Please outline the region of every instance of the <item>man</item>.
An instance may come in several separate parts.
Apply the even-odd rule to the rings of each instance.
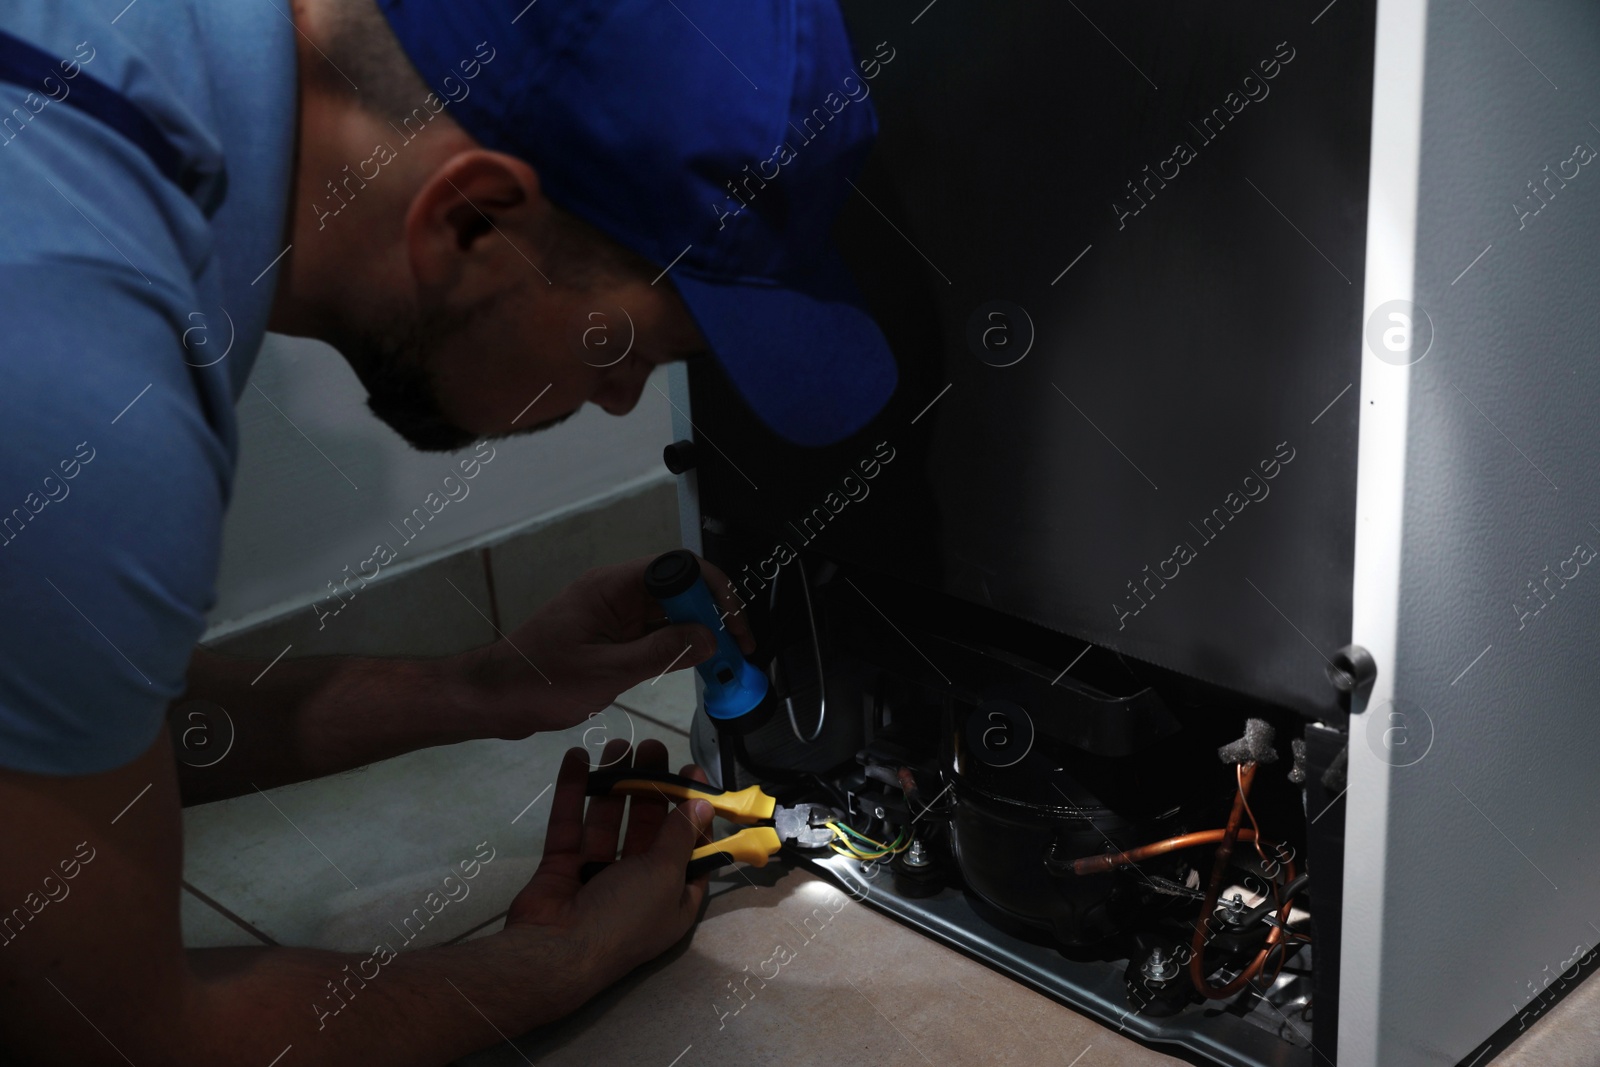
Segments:
[[[7,595],[0,650],[0,1045],[20,1062],[87,1064],[435,1064],[564,1014],[689,930],[705,893],[682,870],[709,813],[634,802],[623,836],[621,801],[583,801],[584,755],[569,752],[554,793],[544,862],[494,936],[385,958],[290,948],[185,952],[179,940],[180,805],[334,772],[430,745],[569,727],[637,682],[712,654],[706,629],[668,625],[642,591],[642,560],[587,574],[503,642],[445,661],[303,660],[263,668],[194,651],[209,606],[238,442],[233,410],[266,327],[335,344],[368,388],[372,410],[419,448],[445,449],[550,425],[590,400],[615,415],[631,410],[653,366],[709,348],[751,409],[791,442],[816,445],[854,433],[894,390],[893,362],[823,242],[874,129],[863,83],[877,61],[855,59],[831,0],[555,0],[521,4],[433,0],[116,0],[0,1],[0,427],[0,586]],[[238,730],[230,757],[209,769],[176,768],[162,717],[180,695],[222,703]],[[358,971],[363,996],[333,1020],[315,1004]],[[660,767],[666,750],[648,741],[633,755],[612,745],[605,759]],[[588,344],[596,311],[626,355]],[[576,871],[592,859],[617,861],[585,885]]]

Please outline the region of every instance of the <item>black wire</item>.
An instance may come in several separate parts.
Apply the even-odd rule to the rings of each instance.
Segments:
[[[841,811],[850,812],[848,801],[844,793],[822,776],[814,772],[770,767],[757,764],[751,759],[743,735],[733,734],[734,750],[739,761],[754,774],[761,778],[792,784],[809,783],[821,788],[837,805]]]
[[[1297,894],[1304,891],[1310,880],[1310,873],[1302,873],[1283,886],[1276,902],[1261,905],[1246,914],[1239,923],[1239,927],[1247,927],[1263,921],[1267,916],[1275,914],[1282,906],[1283,901],[1290,900]]]

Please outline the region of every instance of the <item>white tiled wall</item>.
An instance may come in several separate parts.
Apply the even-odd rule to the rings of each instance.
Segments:
[[[365,392],[338,352],[320,342],[269,335],[239,404],[241,460],[226,524],[216,606],[209,619],[214,630],[327,595],[326,583],[340,578],[346,565],[354,572],[380,540],[401,544],[393,529],[458,467],[459,456],[416,452],[367,411]],[[632,414],[618,419],[589,406],[556,428],[493,443],[494,459],[480,471],[463,500],[447,504],[403,552],[398,566],[436,556],[473,541],[583,504],[639,480],[662,476],[661,448],[671,440],[670,409],[664,395],[665,373],[657,371]]]

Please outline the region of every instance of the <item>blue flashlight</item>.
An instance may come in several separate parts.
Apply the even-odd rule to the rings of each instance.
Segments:
[[[692,552],[680,549],[660,555],[648,565],[645,572],[646,591],[661,604],[669,620],[675,623],[699,623],[716,634],[717,648],[714,656],[695,667],[703,682],[703,699],[707,715],[719,726],[729,726],[757,708],[769,692],[768,678],[744,658],[733,636],[723,624],[712,596],[702,576],[699,560]]]

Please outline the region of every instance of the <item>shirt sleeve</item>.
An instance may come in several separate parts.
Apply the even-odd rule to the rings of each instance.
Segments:
[[[163,727],[167,705],[182,692],[188,660],[214,599],[222,520],[231,478],[230,446],[207,421],[200,379],[185,360],[184,332],[199,304],[193,279],[199,229],[185,227],[193,213],[150,180],[148,169],[116,173],[127,148],[63,108],[10,146],[0,197],[14,208],[0,267],[0,595],[0,767],[65,776],[94,773],[124,765],[148,749]]]
[[[48,287],[28,270],[0,265],[0,322],[6,322],[7,359],[0,361],[0,422],[6,426],[6,447],[0,451],[0,589],[7,606],[0,614],[0,766],[39,773],[86,774],[121,766],[146,750],[161,728],[167,704],[183,691],[187,662],[213,600],[226,482],[219,474],[220,450],[198,407],[172,323],[131,287],[141,283],[94,268],[58,265]]]

